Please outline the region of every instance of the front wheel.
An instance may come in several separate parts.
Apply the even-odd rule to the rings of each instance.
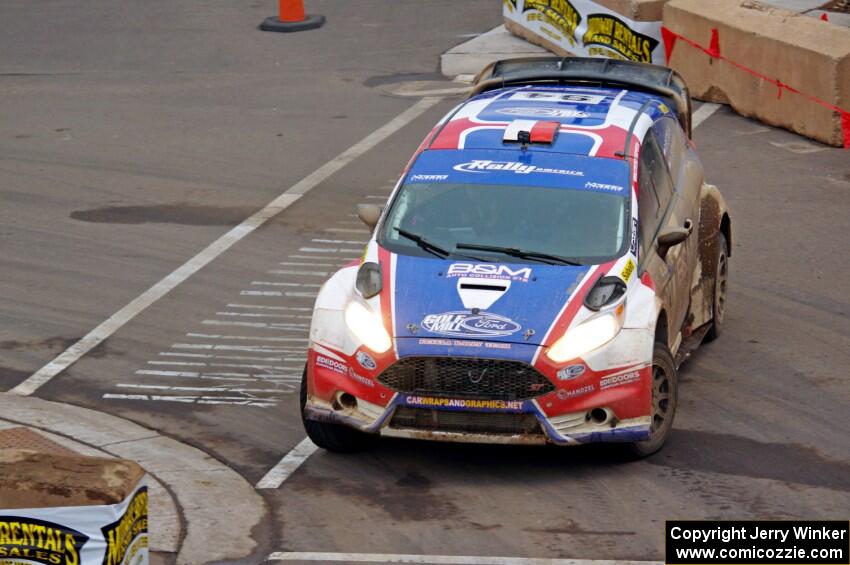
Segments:
[[[305,411],[307,396],[307,371],[305,367],[302,377],[300,392],[300,403],[302,422],[306,432],[311,441],[319,447],[333,452],[348,453],[360,451],[369,447],[376,440],[373,436],[343,425],[316,421],[307,419]]]
[[[672,355],[666,345],[656,342],[654,346],[652,370],[652,403],[650,436],[648,440],[627,444],[627,451],[632,457],[641,458],[646,457],[660,450],[670,434],[678,402],[678,385],[677,372]]]

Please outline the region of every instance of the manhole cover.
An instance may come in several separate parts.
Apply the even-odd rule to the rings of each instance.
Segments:
[[[37,432],[25,427],[17,427],[0,430],[0,449],[14,449],[31,450],[43,453],[62,455],[78,455],[73,451],[68,449]]]

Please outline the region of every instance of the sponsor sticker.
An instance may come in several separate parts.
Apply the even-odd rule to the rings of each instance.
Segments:
[[[512,344],[508,343],[462,340],[437,339],[431,338],[422,338],[418,340],[418,345],[444,346],[449,347],[470,347],[492,349],[499,349],[508,350],[512,348]]]
[[[405,404],[412,406],[443,408],[451,408],[477,410],[503,410],[518,411],[522,409],[523,401],[490,400],[470,399],[459,399],[417,396],[410,395],[405,397]]]
[[[623,186],[594,182],[589,181],[585,183],[585,188],[590,189],[611,191],[618,192],[623,190]]]
[[[605,377],[600,380],[600,390],[602,390],[615,387],[629,384],[640,381],[640,371],[633,371],[627,373]]]
[[[659,43],[657,39],[636,31],[621,19],[609,14],[592,14],[587,17],[587,28],[582,38],[584,46],[597,45],[613,50],[625,59],[640,62],[651,63],[653,58],[653,51]]]
[[[377,365],[374,359],[367,353],[361,350],[356,353],[355,357],[359,364],[366,369],[371,371],[376,369]]]
[[[421,326],[432,333],[457,337],[492,337],[509,336],[521,330],[521,325],[506,317],[485,312],[474,314],[464,311],[454,311],[437,314],[426,315],[421,322]]]
[[[585,176],[582,171],[553,168],[538,167],[534,165],[529,165],[514,161],[496,161],[484,159],[480,159],[455,165],[453,169],[459,172],[479,174],[484,174],[492,172],[508,172],[518,174],[551,174],[571,176]]]
[[[36,563],[46,565],[79,565],[82,547],[90,540],[88,536],[66,526],[34,518],[21,516],[0,516],[0,563]]]
[[[630,279],[635,269],[635,265],[632,259],[629,258],[626,263],[621,273],[621,277],[625,282],[629,282]]]
[[[443,181],[448,179],[448,175],[426,174],[415,174],[410,177],[410,182],[420,182],[439,181]]]
[[[362,384],[369,387],[374,387],[375,385],[374,381],[366,377],[360,375],[353,370],[354,369],[349,368],[348,376],[353,380]]]
[[[496,110],[496,113],[504,115],[537,117],[542,118],[589,118],[591,115],[587,112],[572,109],[560,108],[532,107],[517,107],[515,108],[505,108]]]
[[[632,217],[632,231],[631,236],[630,249],[631,253],[637,256],[638,248],[638,221],[636,217]]]
[[[591,384],[592,385],[587,385],[571,390],[559,389],[557,393],[558,398],[562,400],[573,398],[587,394],[595,390],[595,386]]]
[[[527,282],[531,276],[532,272],[532,268],[524,268],[514,269],[507,265],[502,264],[498,265],[490,264],[458,263],[454,263],[449,267],[446,278],[461,277],[507,280],[522,282]]]
[[[331,370],[340,374],[344,375],[348,373],[348,368],[346,364],[331,358],[320,355],[316,355],[316,362],[317,366],[327,369]]]
[[[564,34],[573,46],[576,43],[575,32],[580,23],[582,18],[580,14],[569,0],[524,0],[522,13],[534,11],[526,17],[530,20],[539,20],[551,25]]]
[[[576,364],[560,369],[557,373],[557,379],[561,381],[571,380],[581,375],[585,372],[586,367],[582,364]]]

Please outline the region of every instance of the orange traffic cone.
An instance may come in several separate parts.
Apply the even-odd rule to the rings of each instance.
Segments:
[[[325,16],[319,15],[305,14],[303,0],[279,0],[279,15],[266,18],[260,26],[262,31],[291,32],[320,28],[325,22]]]

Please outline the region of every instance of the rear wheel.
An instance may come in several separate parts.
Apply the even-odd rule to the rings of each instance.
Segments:
[[[307,372],[305,367],[302,377],[300,392],[300,402],[302,422],[308,437],[319,447],[333,452],[348,453],[360,451],[369,447],[375,442],[375,436],[361,432],[348,426],[311,420],[306,418],[305,411],[307,396]]]
[[[633,457],[642,458],[650,455],[661,449],[670,434],[678,402],[678,390],[677,371],[671,353],[666,345],[656,342],[654,348],[652,370],[652,403],[650,436],[648,440],[627,444],[627,452]]]
[[[722,332],[725,316],[727,291],[728,273],[728,258],[727,241],[725,236],[722,232],[717,235],[713,301],[713,318],[709,329],[705,337],[706,342],[712,341],[718,338]]]

